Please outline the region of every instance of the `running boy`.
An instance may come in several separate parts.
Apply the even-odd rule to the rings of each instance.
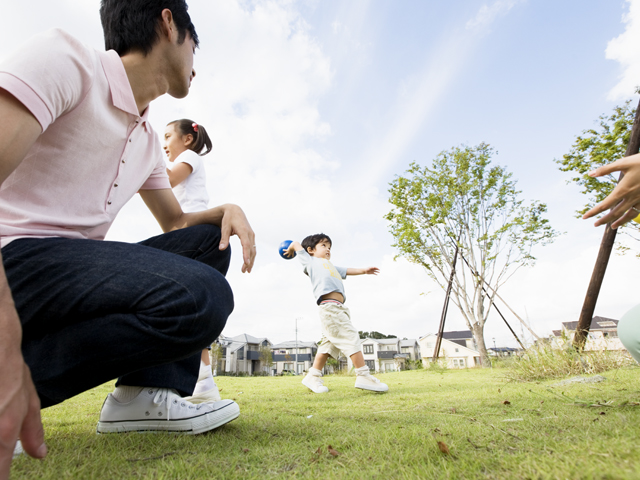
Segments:
[[[349,309],[344,306],[346,297],[342,280],[348,275],[376,274],[380,271],[377,267],[359,268],[351,268],[335,267],[330,261],[332,242],[327,235],[321,233],[306,237],[301,244],[295,241],[291,243],[285,255],[291,257],[295,254],[303,264],[304,273],[308,275],[312,283],[314,296],[317,300],[323,336],[313,365],[301,383],[315,393],[327,393],[328,389],[323,383],[321,371],[330,356],[337,359],[341,351],[353,361],[356,373],[355,387],[384,393],[389,387],[370,374],[369,368],[365,364],[359,344],[359,334],[351,323]]]

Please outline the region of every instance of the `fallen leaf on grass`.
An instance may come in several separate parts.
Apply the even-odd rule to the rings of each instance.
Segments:
[[[245,453],[248,453],[249,451],[249,449],[248,448],[244,448],[241,450]]]
[[[456,413],[456,408],[454,407],[451,408],[451,413],[454,414]]]
[[[502,404],[506,405],[510,405],[511,403],[510,401],[506,400],[505,400],[501,402]]]
[[[441,452],[446,455],[450,455],[450,452],[448,447],[445,443],[441,441],[437,441],[437,444],[440,451]]]
[[[334,449],[333,448],[330,444],[327,448],[329,453],[334,457],[336,457],[340,455],[340,453]]]
[[[600,414],[598,415],[604,415],[607,413],[603,411],[598,413]]]

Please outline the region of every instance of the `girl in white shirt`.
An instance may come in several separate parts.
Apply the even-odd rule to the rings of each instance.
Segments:
[[[212,143],[204,127],[188,119],[171,121],[166,127],[164,135],[164,150],[170,163],[167,172],[175,195],[181,206],[183,211],[187,213],[201,211],[208,208],[209,197],[206,187],[206,175],[202,157],[211,151]],[[192,396],[186,398],[193,403],[200,403],[210,401],[220,401],[220,395],[212,375],[210,357],[207,349],[202,351],[199,377]]]

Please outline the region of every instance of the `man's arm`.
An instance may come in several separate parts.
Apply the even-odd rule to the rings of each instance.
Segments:
[[[347,275],[357,275],[370,274],[377,275],[379,272],[379,268],[375,267],[368,267],[366,268],[347,268]]]
[[[15,442],[19,436],[25,451],[33,457],[42,458],[46,455],[46,447],[44,443],[44,434],[40,416],[40,402],[21,352],[22,329],[3,267],[0,253],[0,383],[2,387],[0,391],[0,479],[8,478]],[[40,125],[33,115],[12,95],[0,87],[0,184],[4,181],[18,166],[41,133]]]
[[[143,200],[165,232],[201,224],[211,224],[219,226],[221,230],[221,242],[219,247],[222,251],[227,248],[230,236],[237,235],[240,239],[243,251],[243,261],[242,272],[251,272],[256,257],[255,235],[242,209],[236,205],[227,204],[199,212],[187,213],[183,212],[171,189],[160,189],[158,190],[141,190],[140,194]]]

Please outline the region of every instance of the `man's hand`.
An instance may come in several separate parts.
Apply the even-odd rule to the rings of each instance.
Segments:
[[[40,415],[40,402],[31,378],[29,369],[25,363],[20,352],[20,342],[16,345],[5,345],[6,340],[11,341],[11,334],[2,336],[0,348],[0,376],[2,383],[0,390],[0,479],[8,479],[14,448],[19,437],[21,441],[25,452],[35,458],[44,458],[48,452],[44,442],[44,433]]]
[[[589,218],[610,209],[608,213],[595,222],[595,226],[611,223],[611,227],[614,229],[635,218],[640,214],[640,154],[630,156],[620,159],[612,163],[598,168],[589,173],[590,176],[597,177],[613,173],[618,171],[624,173],[624,177],[620,181],[609,196],[585,214],[582,219]]]
[[[236,205],[231,204],[223,205],[223,216],[221,222],[221,235],[220,250],[226,249],[229,243],[230,236],[237,235],[240,239],[243,251],[243,260],[242,273],[250,273],[254,263],[256,255],[255,235],[242,209]]]

